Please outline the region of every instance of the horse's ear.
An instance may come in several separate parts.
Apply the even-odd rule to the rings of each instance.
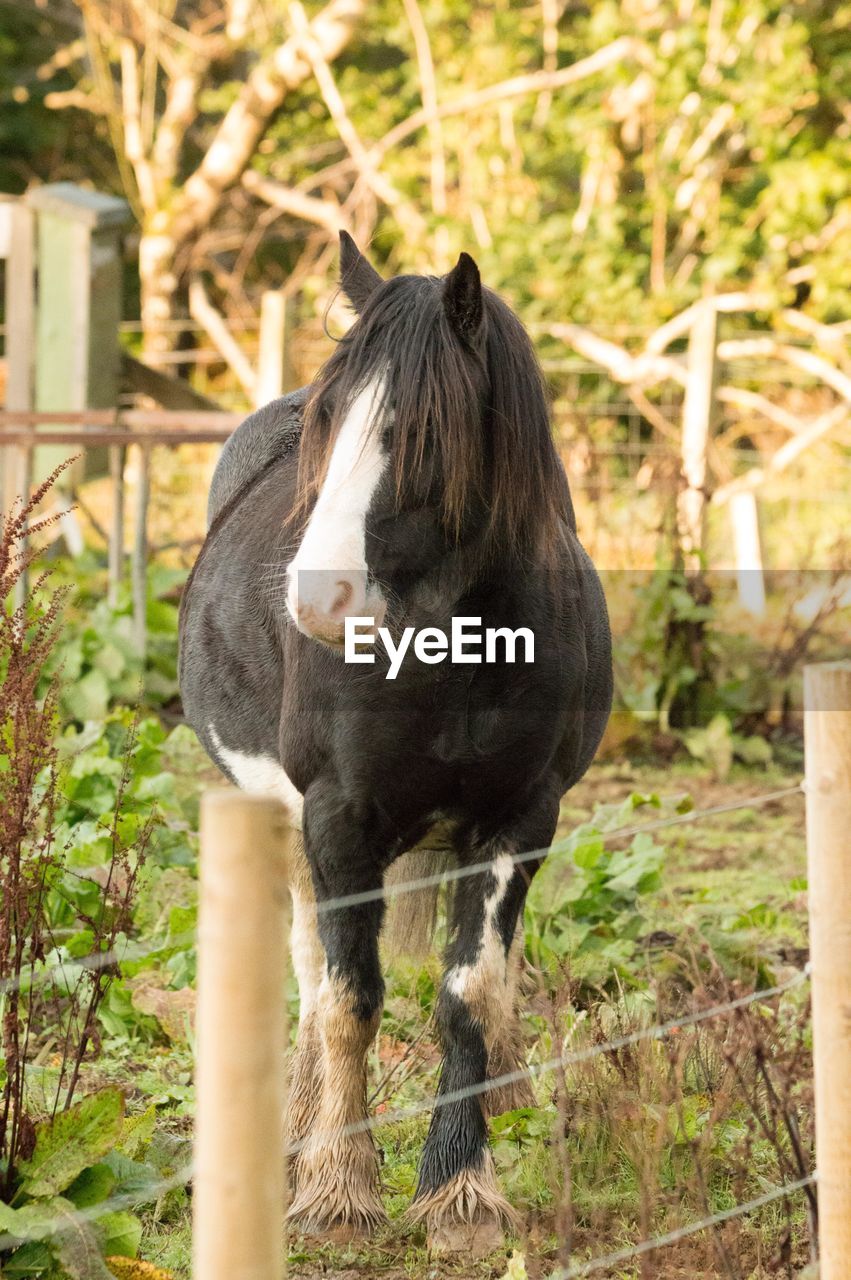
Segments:
[[[342,287],[356,311],[360,313],[370,296],[382,282],[382,278],[359,250],[352,237],[345,231],[340,231],[340,275]]]
[[[480,331],[483,320],[483,305],[481,279],[477,264],[467,253],[462,252],[456,265],[446,277],[443,286],[443,297],[445,310],[450,322],[460,337],[467,343],[472,343]]]

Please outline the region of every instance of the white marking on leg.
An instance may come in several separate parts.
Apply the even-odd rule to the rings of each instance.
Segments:
[[[496,882],[493,890],[484,901],[481,941],[476,959],[472,964],[455,966],[446,973],[444,980],[445,987],[450,993],[467,1002],[475,991],[476,997],[490,985],[492,998],[502,1004],[502,989],[506,979],[506,955],[502,939],[496,926],[497,913],[515,873],[514,861],[509,854],[503,853],[496,858],[490,870]]]
[[[304,1025],[316,1009],[321,985],[327,974],[326,955],[318,932],[316,903],[313,892],[309,868],[300,840],[297,849],[293,850],[290,888],[292,904],[291,943],[292,963],[299,991],[299,1028]]]
[[[345,616],[374,616],[378,625],[384,607],[380,593],[369,589],[365,544],[366,516],[389,457],[382,444],[379,420],[384,414],[385,389],[382,378],[372,380],[356,395],[339,430],[331,452],[326,474],[298,551],[288,568],[289,588],[286,602],[294,623],[307,634],[335,640],[342,637],[342,626]]]
[[[381,1016],[380,1009],[366,1021],[353,1010],[353,992],[339,977],[324,975],[315,1016],[320,1038],[321,1058],[316,1081],[317,1106],[310,1133],[296,1160],[297,1191],[288,1214],[308,1232],[323,1232],[335,1226],[353,1227],[366,1234],[386,1219],[379,1195],[377,1154],[370,1131],[361,1127],[366,1119],[366,1065],[368,1048],[378,1029]]]
[[[293,826],[300,830],[302,822],[303,796],[294,785],[278,761],[269,756],[262,755],[252,756],[225,746],[213,724],[209,723],[208,732],[215,751],[227,767],[241,789],[253,794],[274,796],[281,800],[289,812]]]

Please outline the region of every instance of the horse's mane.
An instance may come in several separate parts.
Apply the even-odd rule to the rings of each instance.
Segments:
[[[400,276],[378,289],[317,377],[307,403],[300,453],[298,510],[306,513],[319,489],[334,439],[354,396],[368,383],[382,378],[392,414],[389,422],[400,498],[410,475],[416,475],[428,448],[434,449],[444,482],[441,519],[456,536],[472,503],[489,512],[485,543],[495,554],[545,552],[557,540],[562,521],[573,522],[567,483],[552,440],[545,384],[531,341],[519,320],[494,292],[483,290],[484,336],[481,355],[474,355],[454,330],[443,306],[442,281],[434,277]]]

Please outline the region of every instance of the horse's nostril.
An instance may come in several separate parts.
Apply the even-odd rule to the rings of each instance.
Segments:
[[[337,592],[335,599],[330,612],[331,616],[338,619],[344,613],[351,603],[354,595],[353,585],[350,580],[341,579],[335,585]]]

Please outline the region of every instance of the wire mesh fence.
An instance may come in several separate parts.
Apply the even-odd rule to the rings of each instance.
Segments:
[[[312,1131],[310,1141],[332,1140],[405,1122],[471,1096],[478,1097],[521,1080],[532,1080],[646,1043],[680,1036],[684,1031],[775,1001],[809,981],[809,965],[803,965],[781,981],[681,1015],[579,1048],[568,1046],[562,1052],[472,1085],[406,1106],[394,1107],[332,1131]],[[705,1214],[672,1230],[640,1240],[627,1247],[549,1271],[547,1280],[567,1280],[600,1273],[633,1262],[699,1233],[714,1230],[732,1219],[747,1216],[776,1201],[787,1200],[813,1186],[817,1173],[810,1171],[800,1177],[771,1187],[758,1196],[718,1212]],[[663,817],[655,821],[619,827],[601,834],[604,842],[613,843],[643,832],[653,832],[709,820],[717,815],[758,808],[802,795],[805,787],[800,783],[728,802]],[[423,877],[388,886],[387,896],[418,892],[448,878],[458,880],[487,871],[490,862],[478,862],[431,877]],[[94,969],[142,959],[156,949],[129,944],[112,952],[92,955],[79,962],[81,968]],[[192,1159],[170,1175],[148,1183],[143,1196],[146,1204],[190,1182],[197,1171]],[[125,1193],[111,1196],[98,1205],[75,1211],[74,1216],[81,1223],[92,1222],[109,1213],[140,1204],[139,1194]],[[319,903],[319,911],[342,910],[385,895],[382,890],[375,893],[344,895]],[[9,1250],[30,1239],[41,1239],[53,1228],[41,1220],[30,1234],[0,1237],[0,1250]],[[52,982],[59,975],[43,968],[26,975],[27,983]],[[533,850],[512,855],[516,865],[539,859],[549,851]],[[289,1144],[289,1157],[296,1157],[307,1140]],[[68,1230],[68,1223],[58,1220],[53,1230]],[[549,855],[559,857],[559,845],[554,845]],[[187,941],[194,937],[193,930],[180,940]]]

